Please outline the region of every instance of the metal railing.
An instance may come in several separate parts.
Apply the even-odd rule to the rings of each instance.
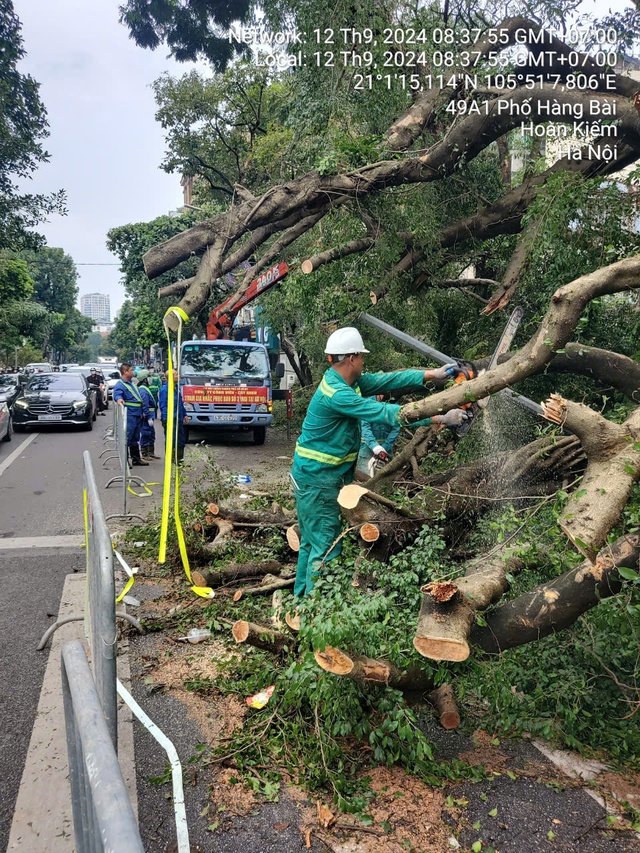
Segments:
[[[146,483],[142,478],[132,475],[129,466],[127,435],[127,408],[114,402],[114,427],[117,455],[120,465],[121,473],[112,478],[106,483],[105,488],[109,488],[114,483],[122,483],[122,512],[109,515],[106,519],[117,518],[136,518],[143,520],[141,516],[128,511],[128,495],[131,490],[131,483],[145,490],[145,494],[137,496],[142,497],[150,495],[151,491]]]
[[[85,611],[83,615],[73,615],[57,621],[49,627],[41,639],[37,648],[42,651],[55,630],[68,622],[85,620],[85,631],[91,650],[93,668],[97,687],[104,713],[115,747],[117,743],[117,731],[116,708],[117,701],[116,672],[116,618],[125,619],[143,634],[143,629],[139,621],[129,614],[122,612],[116,613],[116,599],[112,543],[101,502],[89,451],[83,451],[83,499],[86,555],[86,588]]]
[[[61,656],[62,684],[73,817],[77,853],[144,853],[136,818],[127,793],[109,728],[102,713],[101,700],[92,677],[82,644],[78,639],[63,645]]]

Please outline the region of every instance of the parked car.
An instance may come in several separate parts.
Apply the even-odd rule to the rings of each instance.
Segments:
[[[12,417],[11,412],[6,402],[0,402],[0,432],[1,440],[7,442],[11,440],[12,430]]]
[[[22,384],[20,375],[16,373],[0,375],[0,403],[5,402],[10,410],[20,393]]]
[[[90,388],[83,374],[53,373],[37,374],[31,377],[13,406],[13,427],[15,432],[24,432],[28,426],[39,424],[74,424],[91,431],[97,414],[96,391]]]

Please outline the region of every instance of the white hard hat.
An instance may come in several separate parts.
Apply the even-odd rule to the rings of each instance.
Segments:
[[[353,327],[345,327],[337,330],[329,336],[324,352],[333,355],[345,355],[357,353],[367,353],[370,351],[365,348],[363,340],[358,330]]]

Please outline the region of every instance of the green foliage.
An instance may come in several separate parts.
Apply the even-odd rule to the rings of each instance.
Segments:
[[[0,304],[5,305],[9,302],[19,301],[28,299],[33,294],[34,283],[29,273],[29,268],[26,262],[20,259],[0,258]]]
[[[0,9],[0,42],[3,48],[0,54],[0,100],[2,107],[0,120],[0,248],[16,249],[40,245],[43,238],[29,230],[53,212],[65,213],[65,193],[59,192],[48,196],[19,193],[15,180],[30,177],[40,163],[46,162],[49,156],[41,144],[48,134],[46,111],[39,94],[39,84],[29,75],[18,71],[18,65],[25,55],[21,34],[20,22],[14,11],[12,0],[7,0]]]
[[[210,0],[187,4],[177,3],[172,0],[156,0],[152,3],[141,0],[127,0],[119,9],[121,22],[129,29],[130,35],[138,46],[154,50],[164,43],[168,47],[172,56],[179,61],[207,60],[220,72],[240,49],[232,44],[226,34],[232,22],[245,21],[253,5],[247,0],[236,0],[223,4]]]

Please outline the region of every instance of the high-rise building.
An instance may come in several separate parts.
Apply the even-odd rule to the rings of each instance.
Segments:
[[[81,313],[85,316],[91,317],[94,321],[107,324],[111,322],[110,313],[110,296],[98,293],[84,294],[80,297]]]

